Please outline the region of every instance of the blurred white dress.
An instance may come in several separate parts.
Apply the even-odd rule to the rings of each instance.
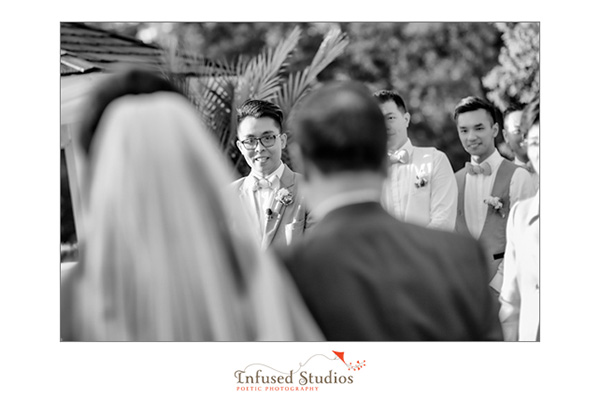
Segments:
[[[112,102],[103,114],[91,151],[91,159],[80,263],[63,289],[66,313],[62,340],[105,341],[309,341],[323,338],[286,271],[280,268],[270,253],[261,252],[235,194],[230,192],[231,172],[213,137],[201,123],[196,110],[184,97],[173,93],[160,92],[152,94],[125,96]]]

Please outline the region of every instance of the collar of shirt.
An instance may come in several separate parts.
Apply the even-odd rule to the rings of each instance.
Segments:
[[[411,142],[410,139],[407,139],[406,143],[400,148],[405,150],[410,154],[412,154],[414,147]]]
[[[285,169],[285,164],[281,161],[279,166],[274,172],[267,176],[268,177],[263,178],[251,171],[249,174],[257,179],[264,179],[271,180],[272,177],[277,176],[280,182],[282,176]],[[246,189],[250,188],[254,185],[254,181],[251,179],[246,179],[244,185],[245,183]]]
[[[486,162],[490,165],[492,173],[496,171],[499,167],[503,159],[503,158],[500,154],[497,149],[486,159],[481,161],[481,163],[478,163],[472,159],[471,158],[471,163],[474,165],[478,165],[482,164]]]
[[[269,180],[276,175],[278,179],[281,179],[285,166],[283,162],[280,162],[280,164],[278,168],[272,173],[265,177],[264,178],[259,176],[255,173],[251,171],[251,175],[252,175],[258,179],[265,179]]]
[[[401,150],[406,150],[409,155],[412,155],[414,147],[411,142],[410,139],[406,139],[408,140],[399,148],[393,151],[387,153],[392,154],[393,154]]]
[[[515,156],[514,163],[515,165],[525,167],[527,166],[527,163],[523,162],[517,158]]]
[[[310,212],[319,220],[323,218],[327,214],[334,210],[348,205],[372,202],[380,203],[381,193],[377,190],[368,189],[362,190],[350,191],[336,195],[330,197],[319,204]]]

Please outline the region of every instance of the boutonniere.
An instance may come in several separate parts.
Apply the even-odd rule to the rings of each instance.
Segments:
[[[484,203],[490,207],[496,212],[500,214],[502,218],[505,218],[506,214],[503,208],[504,206],[503,202],[502,201],[499,197],[493,197],[491,196],[483,200]]]
[[[275,199],[277,203],[276,203],[274,211],[275,213],[279,213],[282,207],[283,206],[287,206],[293,203],[293,197],[290,191],[286,188],[282,188],[277,191],[275,198]]]
[[[415,186],[418,188],[424,187],[428,183],[429,175],[424,169],[421,169],[417,174],[415,178]]]

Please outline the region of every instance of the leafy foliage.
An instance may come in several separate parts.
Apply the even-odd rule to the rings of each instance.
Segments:
[[[255,57],[266,47],[273,47],[298,26],[303,32],[287,62],[286,72],[291,76],[280,86],[299,89],[303,77],[296,73],[312,62],[325,34],[333,28],[341,29],[348,41],[346,49],[317,76],[320,82],[336,79],[352,79],[364,82],[371,90],[392,89],[399,91],[407,103],[411,114],[410,137],[416,145],[435,146],[446,153],[455,169],[460,168],[468,158],[458,139],[451,114],[455,104],[464,96],[473,95],[490,98],[501,110],[514,93],[520,93],[520,100],[527,101],[530,93],[539,88],[539,72],[535,72],[535,59],[539,63],[539,24],[463,22],[436,23],[372,22],[288,23],[284,22],[228,23],[205,22],[201,23],[138,23],[138,37],[160,44],[166,38],[176,37],[193,52],[215,61],[240,59],[239,54]],[[109,28],[123,29],[124,34],[133,34],[133,24],[113,24]],[[231,88],[224,84],[219,85],[219,92],[235,93],[235,81]],[[285,104],[285,93],[278,100]],[[498,147],[503,144],[499,134]],[[502,69],[509,72],[498,73]]]
[[[299,71],[289,73],[289,59],[297,47],[301,36],[301,29],[296,25],[288,35],[275,46],[266,48],[259,54],[249,59],[239,58],[234,64],[223,60],[220,64],[224,68],[214,70],[209,78],[199,80],[193,91],[199,105],[199,109],[205,123],[216,135],[222,148],[232,159],[240,174],[246,174],[246,167],[235,145],[237,126],[234,110],[247,99],[267,100],[279,105],[282,109],[286,118],[294,106],[311,88],[316,81],[318,74],[342,53],[349,42],[339,29],[332,29],[327,33],[310,65]]]
[[[348,43],[347,37],[343,34],[339,28],[332,28],[325,36],[310,65],[302,70],[290,74],[285,83],[281,85],[277,93],[275,101],[282,109],[287,119],[293,108],[308,91],[317,80],[317,76],[338,57],[342,54]]]
[[[374,23],[250,22],[158,23],[144,22],[140,23],[98,23],[92,24],[129,36],[134,36],[168,49],[166,56],[175,61],[181,61],[175,48],[186,50],[186,57],[203,58],[209,74],[199,82],[170,75],[201,111],[204,121],[216,135],[223,150],[241,174],[247,173],[247,167],[234,143],[236,129],[235,106],[249,97],[266,99],[279,103],[287,117],[296,103],[316,82],[337,79],[352,79],[364,82],[371,90],[392,89],[399,91],[407,103],[411,116],[409,134],[414,144],[435,146],[446,153],[456,171],[469,158],[459,141],[451,114],[455,104],[462,98],[469,95],[487,97],[503,110],[510,101],[528,102],[539,89],[539,23],[482,23],[478,22],[422,23],[378,22]],[[74,230],[65,219],[73,213],[65,207],[70,204],[65,177],[61,177],[61,205],[64,197],[65,210],[61,209],[61,241],[68,240]],[[498,147],[504,146],[498,134]]]
[[[415,145],[434,146],[447,154],[455,170],[463,166],[468,157],[459,141],[452,115],[454,107],[461,98],[471,95],[485,97],[487,90],[480,79],[496,65],[501,43],[500,33],[492,23],[468,23],[354,23],[342,24],[348,35],[350,43],[346,52],[337,62],[345,68],[339,68],[339,75],[365,82],[372,90],[391,89],[399,92],[407,104],[411,117],[409,136]]]
[[[488,96],[500,109],[504,110],[513,102],[529,103],[540,89],[540,56],[539,23],[497,23],[496,27],[502,34],[503,45],[498,59],[499,65],[493,68],[483,79],[484,85],[490,89]]]

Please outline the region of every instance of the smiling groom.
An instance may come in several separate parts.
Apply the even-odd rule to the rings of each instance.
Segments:
[[[255,226],[263,249],[272,246],[286,246],[297,240],[305,232],[308,215],[307,211],[298,193],[298,186],[301,175],[294,172],[281,161],[281,154],[287,143],[287,135],[282,132],[283,112],[276,104],[260,100],[246,100],[237,111],[237,146],[251,169],[250,174],[233,182],[233,186],[237,191],[244,207]]]

